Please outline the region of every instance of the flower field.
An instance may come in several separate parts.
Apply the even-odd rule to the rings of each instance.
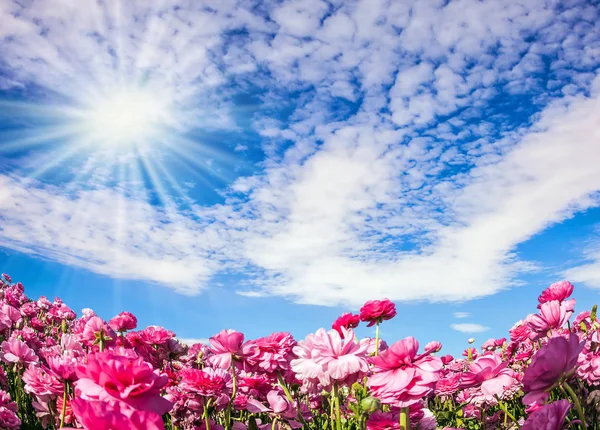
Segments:
[[[4,274],[0,279],[0,331],[2,338],[0,354],[0,429],[84,428],[89,429],[230,429],[390,430],[395,429],[493,429],[556,430],[565,428],[600,429],[600,325],[594,309],[576,314],[572,283],[561,281],[541,292],[537,309],[509,330],[509,339],[490,339],[478,348],[468,348],[461,357],[444,356],[441,343],[433,341],[421,347],[415,338],[385,341],[379,338],[379,326],[396,315],[395,305],[387,299],[365,303],[358,315],[344,314],[335,321],[329,331],[322,328],[298,341],[288,333],[276,332],[262,339],[246,340],[243,333],[226,329],[210,338],[210,344],[183,345],[176,340],[175,334],[159,326],[138,329],[136,317],[125,311],[106,322],[87,309],[81,319],[59,299],[28,300],[23,286]],[[358,340],[352,331],[361,323],[373,328],[373,338]]]

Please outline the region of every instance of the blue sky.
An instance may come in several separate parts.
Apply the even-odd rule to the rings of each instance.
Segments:
[[[412,334],[423,343],[440,339],[451,354],[462,350],[471,335],[480,341],[505,334],[512,324],[535,310],[536,297],[546,285],[565,278],[574,282],[580,311],[597,302],[600,285],[600,21],[598,4],[590,1],[340,1],[178,1],[3,0],[0,9],[0,269],[24,283],[31,297],[59,295],[76,310],[90,306],[106,319],[125,309],[137,314],[142,324],[162,324],[186,339],[204,339],[224,328],[236,328],[252,338],[283,330],[300,337],[332,322],[342,311],[356,311],[365,300],[387,297],[397,302],[399,316],[381,328],[389,341]]]

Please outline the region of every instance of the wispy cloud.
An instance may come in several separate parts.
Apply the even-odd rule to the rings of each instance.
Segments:
[[[481,1],[421,2],[349,1],[332,11],[326,1],[286,1],[276,5],[231,1],[164,8],[137,2],[120,2],[118,7],[90,0],[76,3],[60,1],[4,2],[0,7],[0,48],[6,73],[0,81],[0,88],[32,85],[53,90],[45,95],[53,100],[88,101],[121,79],[165,90],[180,113],[172,127],[180,132],[203,127],[239,128],[235,120],[235,92],[255,88],[261,100],[250,126],[262,137],[263,170],[252,176],[240,177],[222,193],[224,202],[207,208],[188,198],[186,209],[149,203],[150,198],[110,186],[110,171],[92,184],[74,184],[69,191],[9,174],[0,174],[0,245],[112,276],[157,282],[190,294],[207,288],[213,275],[226,272],[244,275],[253,286],[239,293],[250,296],[276,295],[311,304],[358,304],[368,298],[388,297],[399,300],[465,300],[492,294],[515,283],[517,275],[536,266],[515,254],[516,247],[544,229],[598,203],[594,193],[600,190],[598,131],[600,120],[600,81],[596,76],[600,61],[595,50],[600,38],[593,26],[599,19],[597,10],[577,1],[568,10],[545,2]],[[568,272],[573,279],[600,286],[599,257],[592,255],[591,264]],[[238,154],[247,153],[247,141],[235,145]]]
[[[182,343],[189,346],[199,343],[207,345],[209,344],[209,339],[205,338],[177,338],[178,341]]]
[[[458,324],[453,324],[452,323],[451,328],[457,331],[464,333],[479,333],[484,332],[489,330],[489,327],[484,326],[479,324],[471,323],[460,323]]]
[[[454,315],[455,318],[460,319],[467,318],[471,316],[471,314],[467,312],[455,312]]]

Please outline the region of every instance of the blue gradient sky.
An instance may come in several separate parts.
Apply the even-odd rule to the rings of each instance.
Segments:
[[[595,2],[491,1],[259,1],[149,2],[44,0],[0,3],[0,248],[0,269],[25,285],[29,296],[60,296],[76,311],[89,306],[106,319],[125,309],[135,312],[142,325],[161,324],[187,339],[204,339],[226,327],[244,331],[249,338],[287,330],[300,337],[332,322],[341,312],[356,311],[365,300],[386,297],[396,301],[399,315],[381,328],[389,341],[413,334],[422,343],[440,339],[448,353],[459,353],[472,335],[478,342],[505,335],[512,324],[535,310],[537,294],[552,282],[569,278],[576,286],[577,310],[589,309],[597,300],[600,286],[600,143],[600,10]]]

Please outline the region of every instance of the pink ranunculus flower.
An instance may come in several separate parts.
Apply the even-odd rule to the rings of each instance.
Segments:
[[[33,350],[24,342],[14,337],[10,337],[7,341],[2,342],[1,346],[2,350],[1,354],[3,362],[12,363],[22,363],[27,366],[32,363],[36,363],[40,360]]]
[[[332,325],[332,329],[335,329],[341,336],[345,335],[341,329],[342,327],[346,329],[353,329],[359,326],[360,320],[360,315],[356,315],[349,313],[344,313],[334,321]]]
[[[161,345],[167,342],[171,338],[176,337],[174,333],[162,327],[156,326],[149,326],[140,332],[141,339],[145,342],[150,345]]]
[[[282,332],[277,332],[268,336],[251,341],[245,343],[243,349],[245,357],[244,363],[249,371],[260,371],[272,374],[278,372],[287,372],[290,368],[290,362],[295,357],[292,350],[297,343],[290,333]]]
[[[137,326],[137,318],[130,312],[125,311],[120,313],[109,321],[108,324],[114,331],[122,333],[129,330],[134,330]]]
[[[317,350],[316,345],[325,343],[328,338],[327,332],[321,328],[314,334],[310,334],[303,340],[302,340],[293,348],[293,352],[298,358],[291,360],[291,368],[299,380],[307,382],[315,387],[322,377],[323,370],[322,365],[316,362]]]
[[[37,395],[35,396],[56,395],[62,394],[64,386],[51,372],[36,364],[32,363],[25,371],[22,377],[22,379],[25,384],[25,391]]]
[[[4,302],[0,307],[0,330],[10,329],[16,326],[22,320],[20,311],[16,308]]]
[[[536,314],[530,315],[526,318],[526,322],[534,334],[529,336],[534,340],[535,340],[545,337],[550,330],[559,329],[565,325],[569,319],[572,313],[565,304],[553,299],[552,301],[544,302],[540,307],[540,314]]]
[[[460,387],[460,382],[461,374],[455,374],[450,376],[439,379],[436,385],[435,390],[436,395],[443,396],[448,396],[452,395],[456,393]]]
[[[77,419],[86,430],[108,429],[131,430],[164,430],[164,424],[161,415],[150,411],[136,410],[121,402],[115,401],[86,400],[78,397],[71,402],[73,412]]]
[[[155,372],[151,365],[140,357],[136,358],[117,354],[113,352],[90,353],[87,358],[87,364],[79,364],[76,372],[79,379],[75,382],[76,394],[90,400],[113,401],[117,400],[125,403],[136,409],[154,412],[162,415],[171,409],[172,403],[161,396],[161,391],[167,384],[168,378]]]
[[[254,413],[258,413],[269,412],[278,416],[286,420],[294,420],[298,415],[297,410],[293,404],[289,402],[289,401],[284,394],[276,390],[272,390],[266,395],[269,405],[268,407],[254,399],[249,399],[247,403],[247,410]],[[296,422],[290,422],[295,427]]]
[[[538,308],[544,303],[555,300],[561,302],[565,301],[573,293],[574,287],[570,282],[564,280],[553,284],[542,292],[538,298],[539,303]]]
[[[367,327],[370,327],[385,320],[391,319],[397,314],[395,304],[386,298],[382,300],[376,300],[368,301],[360,308],[360,320],[368,323]]]
[[[548,392],[554,388],[559,383],[561,379],[570,377],[575,371],[579,355],[585,345],[585,341],[580,343],[577,335],[572,334],[568,340],[562,337],[558,337],[552,338],[535,354],[531,363],[524,373],[523,382],[524,391],[527,393],[523,399],[523,403],[527,405],[546,397]]]
[[[116,333],[100,318],[96,316],[92,316],[85,324],[81,336],[82,342],[88,346],[97,345],[102,338],[105,347],[106,345],[113,344],[116,338]]]
[[[212,372],[207,369],[202,370],[189,368],[185,368],[179,373],[182,378],[180,383],[185,389],[202,396],[207,397],[216,397],[223,391],[226,385],[225,379],[221,376]]]
[[[433,341],[426,344],[425,348],[424,348],[426,353],[436,353],[442,350],[442,344],[438,341]]]
[[[211,345],[209,347],[213,354],[207,360],[210,364],[226,369],[230,369],[233,360],[241,358],[243,355],[243,350],[244,334],[233,330],[223,330],[218,334],[209,339]]]
[[[51,372],[53,374],[62,381],[67,381],[74,382],[77,378],[76,373],[76,369],[79,362],[74,356],[66,355],[57,355],[53,356],[46,357],[46,361]]]
[[[393,413],[377,411],[370,415],[366,423],[367,430],[402,430],[399,421],[399,414],[395,414]]]
[[[17,414],[17,404],[11,400],[10,395],[6,392],[0,390],[0,428],[8,430],[17,430],[21,428],[21,422]]]
[[[586,382],[591,385],[598,385],[600,382],[600,355],[592,352],[585,353],[587,354],[582,353],[579,357],[579,365],[577,369],[577,374],[580,378]]]
[[[499,355],[494,354],[484,355],[479,357],[469,364],[468,371],[462,376],[461,385],[464,388],[481,387],[481,390],[484,395],[492,396],[499,395],[509,387],[513,385],[513,379],[516,373],[511,369],[507,367],[507,363],[503,361]]]
[[[320,383],[324,386],[329,386],[332,382],[336,382],[342,385],[350,385],[365,376],[369,369],[367,345],[356,341],[352,330],[341,329],[344,331],[344,336],[340,336],[336,330],[331,330],[324,335],[318,337],[321,341],[314,344],[314,350],[312,355],[314,362],[321,366],[321,371],[319,374]]]
[[[564,425],[565,419],[571,407],[571,403],[566,398],[549,404],[545,405],[532,413],[522,426],[521,430],[562,430]]]
[[[394,405],[400,407],[406,407],[417,402],[425,396],[432,392],[439,377],[443,365],[440,359],[427,354],[417,355],[419,345],[415,338],[408,337],[395,343],[379,356],[370,359],[373,366],[373,375],[369,377],[368,384],[374,396],[380,399],[382,403]]]

